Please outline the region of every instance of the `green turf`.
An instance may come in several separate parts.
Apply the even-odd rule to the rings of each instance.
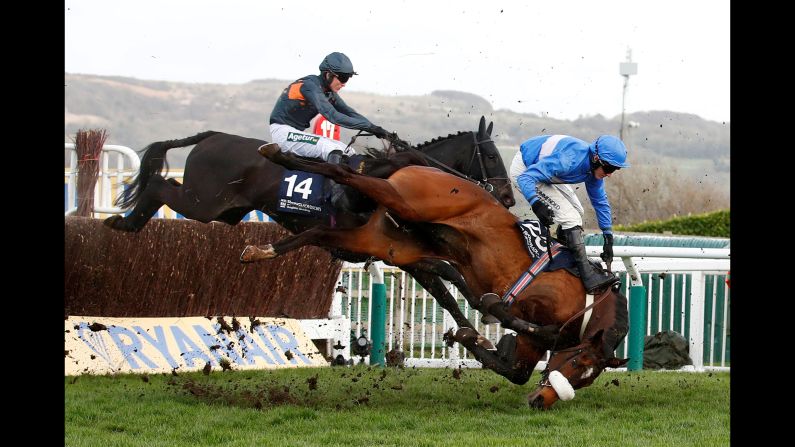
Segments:
[[[382,446],[591,446],[608,445],[637,446],[729,445],[729,373],[629,372],[603,373],[592,386],[578,391],[574,400],[556,403],[548,412],[529,409],[526,398],[540,375],[536,371],[528,384],[516,386],[491,371],[463,369],[457,379],[451,369],[384,369],[359,366],[350,368],[321,368],[268,371],[214,371],[208,376],[198,373],[154,375],[83,376],[65,378],[65,446],[313,446],[317,445]]]

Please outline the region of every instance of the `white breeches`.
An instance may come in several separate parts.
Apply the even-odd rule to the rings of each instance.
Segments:
[[[536,193],[539,199],[553,210],[554,214],[554,222],[560,224],[563,230],[569,229],[578,226],[582,226],[583,222],[584,208],[569,184],[549,184],[538,182],[536,184]],[[509,172],[515,192],[524,197],[518,186],[517,178],[527,169],[521,157],[521,152],[517,152],[509,168]]]
[[[329,153],[335,150],[340,150],[346,155],[354,155],[355,151],[342,142],[321,136],[306,132],[300,131],[288,125],[274,123],[270,125],[270,131],[273,142],[278,143],[282,151],[287,152],[291,152],[297,155],[305,157],[320,158],[327,161]]]

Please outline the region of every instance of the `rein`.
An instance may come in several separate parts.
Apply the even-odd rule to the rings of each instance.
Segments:
[[[472,134],[474,146],[474,150],[469,165],[466,170],[470,172],[476,158],[478,161],[483,181],[475,179],[449,166],[424,152],[421,153],[426,158],[435,163],[442,169],[447,171],[459,177],[472,182],[490,193],[494,191],[494,185],[489,182],[491,180],[510,180],[506,177],[488,177],[486,171],[482,156],[480,149],[480,144],[489,142],[493,143],[492,139],[488,137],[482,140],[478,140],[474,132]],[[359,136],[372,136],[372,134],[360,130],[351,139],[347,147],[350,148]]]
[[[562,333],[563,329],[572,321],[582,315],[589,310],[593,308],[604,300],[608,296],[610,292],[612,287],[607,287],[598,298],[594,300],[594,302],[580,310],[567,320],[558,330],[558,334]],[[557,336],[553,345],[553,349],[549,350],[553,353],[558,352],[563,352],[566,350],[558,351],[554,351],[558,340]]]
[[[607,287],[603,293],[592,303],[576,313],[565,322],[558,330],[558,336],[555,337],[555,342],[550,350],[549,358],[550,362],[552,358],[557,353],[574,351],[574,353],[564,360],[564,364],[584,351],[584,348],[573,347],[559,350],[555,350],[559,336],[562,331],[569,323],[600,303],[608,296],[612,288],[613,287]],[[549,365],[550,363],[548,360],[546,367],[542,373],[542,377],[538,384],[540,386],[552,386],[549,380],[550,369]]]
[[[474,149],[467,171],[471,171],[472,165],[477,157],[483,180],[482,182],[471,177],[441,162],[435,158],[423,152],[423,156],[437,164],[441,168],[457,176],[474,183],[485,190],[490,193],[494,191],[494,185],[488,182],[491,180],[508,180],[505,178],[495,177],[491,178],[487,176],[480,149],[480,144],[494,141],[489,138],[482,140],[478,140],[474,133],[472,133],[473,137]]]

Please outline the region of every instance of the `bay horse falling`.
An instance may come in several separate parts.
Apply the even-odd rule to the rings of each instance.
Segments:
[[[285,168],[260,156],[256,150],[267,141],[207,130],[189,138],[155,142],[145,148],[139,172],[134,181],[115,202],[119,207],[132,209],[126,216],[114,215],[105,220],[106,225],[118,231],[139,232],[162,205],[166,205],[186,217],[202,222],[219,221],[234,225],[252,210],[263,211],[276,222],[294,234],[326,222],[321,217],[284,212],[278,209],[280,185],[284,182]],[[426,163],[424,156],[433,165],[457,171],[486,185],[506,208],[515,204],[513,193],[501,156],[491,137],[493,123],[486,125],[485,117],[481,117],[477,132],[461,132],[418,145],[416,151],[400,152],[389,158],[362,157],[362,169],[369,174],[385,176],[410,163]],[[415,264],[406,264],[401,267],[417,280],[453,317],[460,327],[473,327],[464,316],[439,275],[459,286],[459,290],[472,302],[476,297],[467,294],[457,270],[442,262],[422,262]],[[366,222],[375,206],[371,200],[346,186],[348,191],[344,202],[349,206],[336,210],[336,225],[341,228],[358,227]],[[195,145],[187,157],[182,184],[174,179],[166,179],[161,174],[169,149]],[[332,255],[349,262],[363,262],[366,257],[342,250],[332,249]],[[518,323],[510,328],[521,329],[522,325]]]
[[[399,266],[433,260],[447,260],[459,270],[471,292],[478,296],[505,295],[514,283],[529,267],[533,260],[525,249],[516,218],[490,195],[474,184],[429,167],[409,166],[398,170],[386,180],[358,174],[349,168],[325,163],[309,164],[288,154],[282,154],[274,144],[261,149],[264,156],[287,167],[321,173],[340,183],[352,186],[377,202],[379,206],[364,225],[351,229],[314,228],[260,249],[267,257],[274,257],[305,245],[332,247],[379,257]],[[586,326],[581,328],[583,317],[577,315],[585,307],[586,293],[580,279],[564,269],[539,274],[533,283],[516,297],[514,304],[507,310],[511,315],[538,325],[536,330],[523,331],[501,338],[497,351],[487,349],[479,343],[480,336],[470,327],[462,327],[453,336],[484,365],[519,385],[528,381],[535,366],[547,350],[553,350],[539,387],[528,396],[529,405],[538,408],[547,408],[560,399],[566,400],[574,396],[573,390],[590,385],[606,367],[619,367],[628,361],[614,357],[613,352],[627,333],[627,300],[616,288],[605,289]],[[400,232],[386,216],[387,212],[400,220],[415,237],[410,241],[400,237]]]

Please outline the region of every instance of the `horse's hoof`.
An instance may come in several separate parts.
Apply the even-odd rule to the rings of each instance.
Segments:
[[[266,245],[264,250],[256,246],[250,245],[246,246],[240,256],[240,263],[250,263],[259,261],[267,259],[275,258],[277,255],[272,245]]]
[[[103,223],[104,225],[109,227],[112,228],[116,228],[118,220],[123,219],[120,215],[112,215],[104,220]]]
[[[115,230],[121,231],[132,232],[137,231],[129,225],[122,215],[112,215],[104,220],[103,224],[108,227]]]
[[[442,339],[448,348],[452,347],[457,340],[456,341],[455,335],[453,332],[453,328],[451,327],[448,331],[443,334]]]
[[[492,351],[496,351],[497,349],[490,340],[486,338],[481,335],[478,335],[476,340],[476,344],[481,347],[487,350]]]
[[[479,336],[478,332],[471,328],[467,327],[462,327],[457,330],[454,336],[454,340],[462,344],[473,339],[477,342],[477,337]]]
[[[267,158],[271,155],[275,153],[280,151],[280,146],[276,143],[266,143],[258,148],[258,153],[263,156]]]

